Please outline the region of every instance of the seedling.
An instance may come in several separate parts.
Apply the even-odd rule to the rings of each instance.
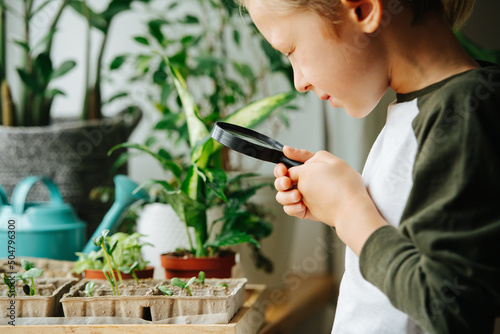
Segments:
[[[89,297],[92,297],[92,295],[94,291],[95,286],[95,282],[91,281],[85,285],[85,291],[84,289],[85,294]]]
[[[17,273],[15,277],[15,281],[22,280],[24,283],[23,290],[25,294],[30,296],[37,295],[37,292],[34,280],[34,278],[40,277],[44,272],[40,269],[36,268],[34,263],[28,260],[22,259],[21,261],[21,265],[26,272],[22,273]],[[32,282],[30,287],[28,283],[28,279]]]
[[[205,281],[205,273],[202,271],[200,271],[198,275],[198,279],[195,281],[201,284],[202,285],[204,285]]]
[[[191,285],[196,279],[196,277],[192,277],[188,282],[185,282],[181,280],[178,278],[172,278],[170,282],[170,283],[172,286],[176,286],[186,290],[189,296],[192,296],[191,289],[190,291],[189,285]]]
[[[166,295],[171,296],[173,295],[173,292],[169,290],[167,286],[163,285],[158,287],[159,291]]]
[[[123,266],[118,268],[118,271],[127,274],[131,274],[135,281],[136,281],[137,285],[139,285],[139,281],[136,274],[135,275],[135,271],[139,265],[137,261],[130,266]]]
[[[15,286],[13,282],[13,279],[9,278],[6,274],[2,273],[2,277],[3,281],[8,287],[8,295],[9,297],[13,296],[17,296],[17,295],[15,291]]]
[[[120,295],[117,284],[117,282],[112,265],[111,259],[109,254],[113,252],[118,242],[114,242],[112,246],[110,246],[107,237],[109,230],[105,228],[102,232],[101,236],[92,238],[92,241],[94,245],[101,248],[108,264],[111,273],[111,277],[104,271],[106,277],[110,283],[113,289],[113,294]]]
[[[116,282],[112,279],[107,271],[103,269],[103,273],[106,279],[110,284],[113,292],[113,295],[119,295],[119,293],[117,293],[118,288],[117,287]]]

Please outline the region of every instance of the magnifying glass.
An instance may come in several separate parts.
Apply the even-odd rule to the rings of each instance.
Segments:
[[[287,168],[302,165],[302,163],[288,158],[283,154],[283,144],[265,135],[247,128],[224,122],[216,122],[212,131],[211,136],[212,138],[221,144],[233,150],[251,157],[254,158],[274,163],[284,163]]]

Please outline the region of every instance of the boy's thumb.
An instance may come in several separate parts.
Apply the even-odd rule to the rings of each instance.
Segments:
[[[293,160],[301,162],[304,162],[308,160],[314,156],[314,153],[301,149],[296,149],[292,147],[284,145],[283,149],[283,154],[284,152],[285,156]]]

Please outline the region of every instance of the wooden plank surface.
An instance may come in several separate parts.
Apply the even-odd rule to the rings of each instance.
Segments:
[[[301,277],[295,276],[290,277],[284,289],[271,289],[267,291],[265,304],[266,308],[266,317],[265,322],[259,334],[289,333],[312,314],[316,312],[328,302],[332,302],[338,293],[334,278],[331,276],[326,275],[322,276]]]
[[[154,334],[244,334],[256,333],[263,323],[265,316],[264,310],[265,290],[265,285],[257,285],[247,284],[246,291],[246,299],[243,306],[233,318],[229,324],[219,324],[179,325],[175,324],[127,325],[46,325],[29,326],[27,325],[19,326],[0,326],[0,333],[4,334],[33,334],[31,333],[44,334],[118,334],[122,333],[129,334],[143,333]]]

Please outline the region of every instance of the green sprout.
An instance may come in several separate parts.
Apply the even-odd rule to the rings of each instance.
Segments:
[[[161,292],[166,295],[171,296],[173,295],[173,292],[169,290],[167,286],[163,285],[161,286],[160,287],[159,285],[158,290]]]
[[[176,277],[171,279],[170,283],[172,286],[176,286],[186,290],[189,296],[193,296],[189,287],[196,279],[196,277],[192,277],[188,282],[185,282]]]
[[[22,259],[21,261],[21,265],[26,272],[22,273],[17,273],[15,277],[15,281],[22,280],[24,283],[23,290],[25,294],[30,296],[37,295],[36,284],[35,286],[34,278],[40,277],[44,272],[40,269],[36,268],[34,263],[28,260]],[[28,279],[32,282],[30,287],[28,283]]]
[[[120,295],[117,284],[117,282],[111,262],[109,253],[110,255],[116,247],[117,243],[116,241],[111,247],[107,238],[108,233],[110,232],[109,229],[103,229],[101,236],[93,238],[92,241],[95,246],[103,248],[102,249],[105,257],[109,267],[111,275],[111,278],[104,269],[103,271],[106,277],[110,283],[113,289],[113,294]]]
[[[126,274],[131,274],[135,281],[136,281],[137,285],[139,285],[139,281],[136,274],[135,275],[135,270],[138,268],[139,264],[136,260],[131,266],[123,266],[118,268],[118,272],[122,272]]]
[[[197,278],[196,282],[202,284],[200,285],[204,285],[205,281],[205,273],[202,271],[200,271],[198,275],[198,280]]]
[[[85,286],[85,291],[84,289],[85,294],[89,297],[92,297],[92,295],[94,291],[95,286],[95,282],[93,281],[89,281]]]

